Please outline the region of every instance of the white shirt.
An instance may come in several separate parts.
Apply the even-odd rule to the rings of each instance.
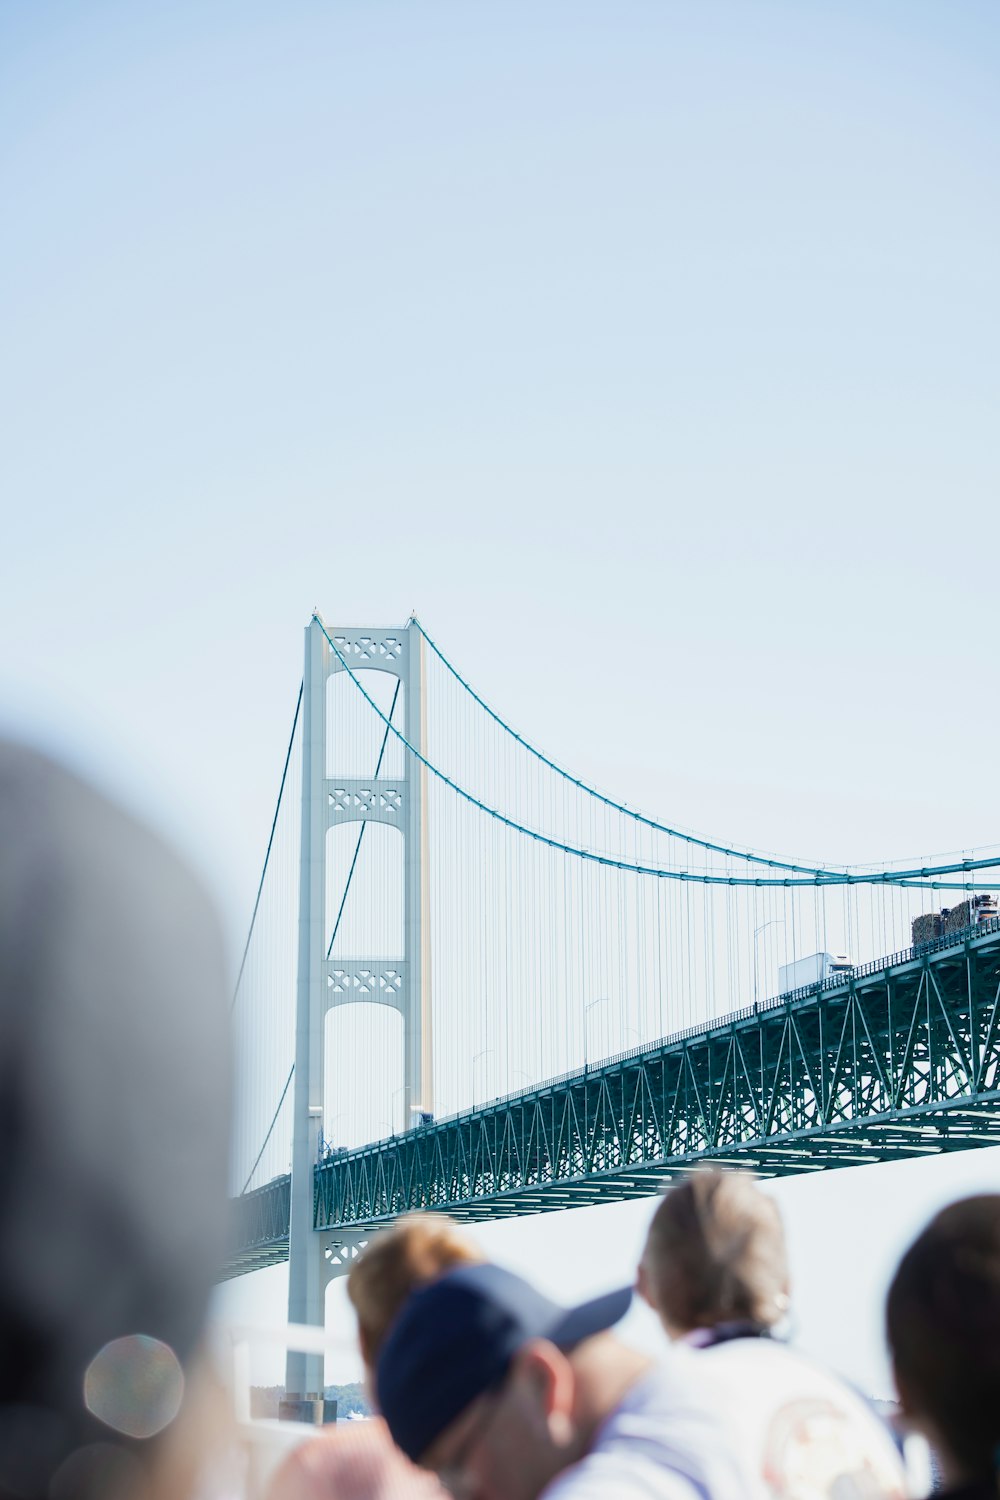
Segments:
[[[711,1380],[716,1408],[724,1413],[729,1435],[758,1500],[901,1500],[905,1490],[902,1461],[891,1436],[876,1412],[849,1386],[782,1343],[768,1338],[738,1338],[689,1353]]]
[[[672,1351],[666,1360],[637,1382],[598,1430],[589,1454],[562,1473],[544,1490],[540,1500],[752,1500],[752,1495],[714,1405],[713,1385],[687,1351]]]
[[[902,1464],[892,1439],[876,1414],[846,1385],[780,1343],[767,1339],[738,1339],[700,1350],[674,1345],[662,1363],[630,1389],[618,1407],[599,1428],[590,1452],[547,1486],[539,1500],[884,1500],[903,1500]]]

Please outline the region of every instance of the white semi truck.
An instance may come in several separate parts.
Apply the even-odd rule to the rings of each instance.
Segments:
[[[854,966],[847,956],[820,952],[780,966],[778,972],[778,989],[781,994],[803,987],[813,985],[839,974],[851,973]]]

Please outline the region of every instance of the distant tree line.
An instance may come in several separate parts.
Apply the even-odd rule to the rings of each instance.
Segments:
[[[370,1416],[371,1412],[363,1387],[359,1382],[340,1385],[330,1385],[325,1388],[325,1396],[338,1401],[338,1421],[353,1415]],[[279,1401],[284,1397],[284,1385],[252,1386],[251,1391],[251,1417],[256,1418],[278,1418]]]

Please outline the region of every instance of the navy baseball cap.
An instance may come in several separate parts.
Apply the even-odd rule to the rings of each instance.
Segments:
[[[633,1288],[625,1287],[568,1310],[548,1299],[520,1277],[496,1265],[485,1263],[459,1267],[411,1295],[392,1327],[377,1361],[376,1383],[379,1405],[397,1447],[415,1461],[475,1398],[501,1382],[518,1350],[529,1340],[543,1338],[565,1351],[620,1321],[629,1307]]]

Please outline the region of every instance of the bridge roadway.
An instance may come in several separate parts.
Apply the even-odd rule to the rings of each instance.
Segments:
[[[468,1222],[524,1215],[653,1194],[667,1182],[707,1163],[753,1168],[760,1176],[785,1175],[1000,1143],[1000,921],[994,918],[978,928],[879,960],[837,977],[601,1061],[424,1127],[326,1158],[314,1170],[314,1225],[327,1236],[333,1260],[339,1247],[411,1210],[441,1210]],[[285,1175],[235,1201],[234,1249],[224,1275],[234,1276],[287,1259],[290,1179]]]

